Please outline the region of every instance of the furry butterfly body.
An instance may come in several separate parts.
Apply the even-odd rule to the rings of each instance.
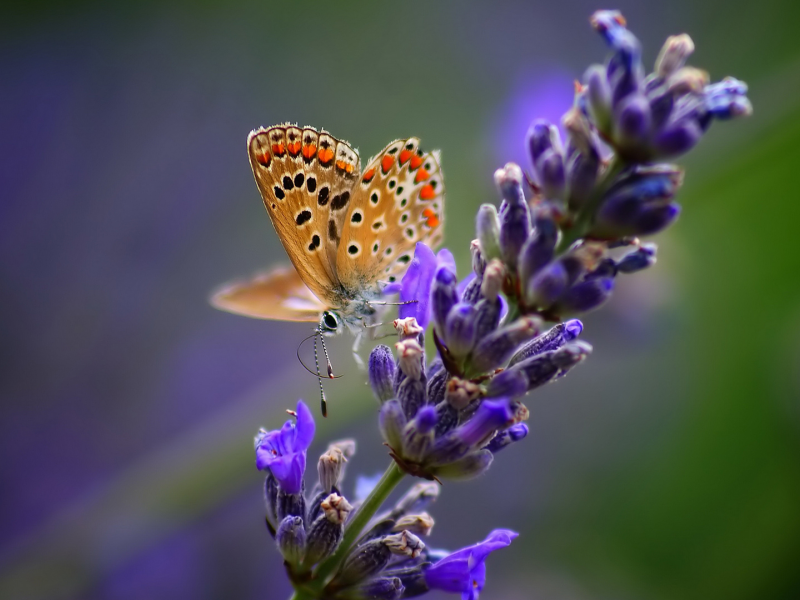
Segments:
[[[286,124],[251,131],[246,144],[254,177],[270,219],[295,269],[278,268],[249,280],[228,285],[216,292],[211,301],[217,308],[242,315],[266,319],[318,322],[320,332],[337,333],[345,326],[356,331],[373,322],[384,286],[400,277],[411,261],[416,243],[422,241],[435,248],[442,243],[444,190],[437,152],[423,153],[416,138],[395,141],[370,160],[362,172],[359,154],[348,143],[310,127],[301,128]]]

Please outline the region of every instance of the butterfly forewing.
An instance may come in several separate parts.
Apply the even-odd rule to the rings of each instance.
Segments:
[[[282,125],[253,131],[248,138],[248,152],[255,179],[268,213],[281,241],[301,279],[318,298],[329,306],[335,306],[338,298],[334,292],[338,287],[334,256],[339,242],[343,209],[341,197],[346,196],[345,205],[349,204],[351,190],[357,178],[353,173],[358,173],[358,155],[346,144],[313,129]]]
[[[350,208],[343,226],[335,266],[339,280],[345,288],[351,289],[383,281],[393,281],[402,274],[413,256],[416,242],[423,242],[435,249],[441,243],[443,235],[444,188],[439,166],[438,153],[424,153],[419,147],[419,139],[412,138],[393,142],[369,162],[354,189]]]

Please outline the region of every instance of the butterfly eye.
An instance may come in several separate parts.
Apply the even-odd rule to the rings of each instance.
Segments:
[[[339,327],[340,322],[337,315],[328,311],[324,311],[322,319],[322,326],[329,331],[336,331]]]

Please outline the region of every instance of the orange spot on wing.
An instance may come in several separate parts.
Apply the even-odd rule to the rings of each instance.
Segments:
[[[346,172],[347,173],[352,173],[354,169],[353,165],[344,161],[337,161],[336,163],[336,167]]]
[[[420,190],[419,197],[422,200],[430,200],[435,198],[436,194],[434,189],[432,185],[427,184]]]
[[[431,176],[430,175],[426,169],[422,168],[421,168],[417,173],[415,177],[415,183],[419,183],[429,178]]]
[[[437,227],[440,223],[438,216],[431,208],[427,208],[422,212],[422,216],[426,218],[428,227],[433,228]]]
[[[375,167],[367,171],[364,175],[362,179],[363,183],[368,183],[374,178],[376,171]]]
[[[268,152],[264,152],[256,156],[256,161],[265,167],[269,167],[271,160],[271,156]]]
[[[411,158],[410,165],[410,169],[413,170],[419,167],[424,162],[423,158],[417,155],[415,155]]]
[[[322,148],[319,151],[318,157],[321,164],[326,164],[330,163],[334,156],[334,151],[329,148]]]
[[[291,143],[287,144],[288,150],[291,156],[297,156],[300,151],[301,147],[301,142],[297,141],[299,142]]]
[[[400,165],[404,165],[411,157],[414,153],[410,150],[404,149],[400,152],[399,159]]]
[[[316,151],[316,145],[312,144],[309,144],[302,147],[302,154],[305,159],[311,159],[315,155]]]
[[[384,173],[387,173],[391,168],[394,163],[394,160],[393,156],[387,154],[383,158],[381,162],[381,168]]]
[[[283,144],[273,144],[272,147],[272,152],[277,156],[283,156],[285,152],[285,148]]]

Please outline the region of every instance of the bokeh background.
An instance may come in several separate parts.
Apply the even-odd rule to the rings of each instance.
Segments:
[[[448,191],[447,240],[466,274],[474,211],[481,202],[495,201],[491,172],[507,160],[524,161],[523,134],[534,116],[557,118],[571,102],[572,81],[607,52],[587,20],[598,5],[589,1],[244,3],[202,2],[37,2],[4,6],[0,33],[0,598],[15,599],[287,598],[289,590],[262,520],[261,476],[253,466],[251,437],[260,425],[276,427],[299,396],[316,403],[316,383],[296,362],[293,351],[309,326],[253,321],[213,311],[205,299],[216,285],[286,258],[261,204],[246,160],[245,137],[252,128],[289,120],[325,128],[355,144],[366,159],[395,138],[416,134],[427,148],[441,147]],[[749,82],[756,114],[748,121],[718,124],[687,159],[682,218],[660,241],[659,263],[647,273],[622,279],[611,304],[586,318],[584,337],[596,347],[593,356],[570,376],[529,398],[531,436],[503,453],[486,477],[470,483],[446,485],[434,513],[433,546],[456,548],[476,541],[497,526],[522,532],[511,548],[491,557],[485,599],[792,599],[800,597],[800,273],[798,173],[800,162],[800,6],[794,0],[619,2],[651,65],[666,35],[687,31],[698,45],[693,61],[717,79],[729,73]],[[333,344],[334,365],[348,376],[328,387],[332,414],[320,427],[312,456],[333,439],[356,434],[361,447],[348,472],[372,475],[387,465],[375,428],[376,406],[353,364],[347,339]]]

